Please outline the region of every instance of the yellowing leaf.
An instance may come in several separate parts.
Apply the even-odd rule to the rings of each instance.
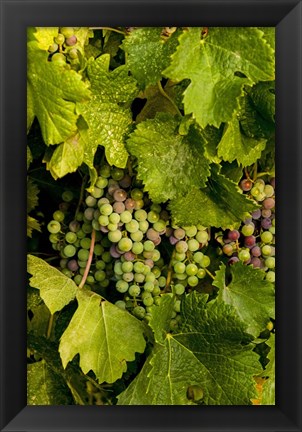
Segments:
[[[60,310],[74,299],[78,288],[76,284],[69,278],[55,268],[51,266],[43,260],[32,255],[28,255],[27,270],[32,276],[30,279],[30,286],[31,286],[40,290],[40,295],[52,314]]]
[[[81,289],[77,295],[78,307],[61,339],[59,350],[64,368],[73,359],[76,354],[80,354],[80,367],[86,375],[91,369],[95,374],[100,383],[105,381],[111,383],[119,379],[127,369],[127,361],[131,361],[135,359],[135,352],[143,353],[146,344],[143,334],[143,326],[141,322],[127,312],[120,309],[116,306],[107,301],[103,300],[98,294]]]

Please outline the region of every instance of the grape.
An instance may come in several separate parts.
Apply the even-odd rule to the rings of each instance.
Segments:
[[[197,240],[193,239],[189,239],[187,243],[188,247],[189,250],[195,252],[193,251],[197,251],[199,248],[199,242]]]
[[[111,232],[114,232],[118,230],[118,224],[110,223],[107,225],[107,229]]]
[[[166,225],[165,221],[164,221],[160,219],[159,219],[157,223],[156,221],[153,225],[154,230],[159,233],[164,233],[166,230]]]
[[[270,218],[272,214],[272,213],[271,209],[264,209],[261,211],[261,215],[264,217],[262,218]]]
[[[134,216],[135,218],[138,222],[143,221],[147,219],[147,213],[144,209],[140,209],[135,211]]]
[[[105,203],[100,206],[100,211],[102,215],[108,216],[113,212],[113,208],[109,203]]]
[[[208,233],[205,231],[198,231],[195,237],[196,239],[199,243],[204,244],[208,241]]]
[[[101,254],[105,251],[104,250],[103,246],[99,244],[95,244],[94,249],[94,254],[97,256],[103,255]]]
[[[266,209],[271,209],[275,207],[275,200],[272,198],[266,198],[263,202],[263,207]]]
[[[116,286],[117,291],[121,293],[124,293],[128,291],[129,285],[126,281],[122,280],[118,280],[120,281],[117,281]]]
[[[80,225],[78,221],[76,220],[74,220],[69,223],[69,230],[72,232],[78,232],[80,229]]]
[[[205,269],[201,268],[199,268],[197,273],[196,275],[199,279],[203,279],[206,275],[207,274]]]
[[[83,223],[82,227],[82,231],[86,234],[90,234],[92,232],[92,228],[91,224],[87,223]]]
[[[139,223],[134,219],[131,220],[131,221],[125,224],[125,227],[128,232],[131,233],[137,232],[139,229]]]
[[[121,187],[123,188],[127,188],[131,186],[132,179],[131,178],[129,174],[125,174],[123,178],[119,181]]]
[[[264,231],[261,235],[261,239],[263,243],[271,243],[273,239],[273,237],[272,233],[268,231]]]
[[[178,243],[178,239],[171,235],[169,238],[169,241],[171,245],[174,245]]]
[[[66,233],[65,238],[65,239],[67,242],[72,244],[76,242],[78,238],[76,233],[70,231]]]
[[[143,262],[150,268],[153,268],[154,264],[153,260],[151,259],[147,259]]]
[[[148,241],[145,241],[143,247],[144,245],[144,250],[147,251],[153,251],[155,247],[154,243],[150,240],[146,240]]]
[[[266,274],[266,280],[268,280],[270,282],[274,283],[275,281],[275,272],[271,271],[268,271]]]
[[[237,262],[239,262],[239,258],[235,256],[233,257],[232,257],[228,260],[228,264],[231,265]]]
[[[78,254],[78,256],[79,260],[83,261],[87,261],[89,256],[89,251],[86,249],[79,249]]]
[[[118,249],[122,252],[126,252],[131,250],[133,243],[131,239],[124,237],[126,238],[122,238],[118,243]]]
[[[272,222],[270,218],[265,218],[261,220],[261,227],[265,229],[269,229],[272,225]]]
[[[73,193],[71,191],[67,190],[62,193],[62,197],[63,201],[67,202],[68,203],[72,201],[74,197]]]
[[[96,269],[103,270],[106,268],[106,263],[104,261],[100,260],[97,260],[95,266],[96,264]]]
[[[176,262],[178,263],[175,263],[173,268],[174,268],[175,273],[184,273],[186,270],[186,266],[185,264],[181,262]]]
[[[180,240],[175,246],[175,250],[179,253],[184,253],[188,250],[188,246],[187,242],[186,242],[182,240]]]
[[[73,27],[60,27],[60,33],[66,37],[66,38],[70,37],[74,34],[74,30]]]
[[[90,207],[89,207],[85,209],[84,214],[84,218],[88,221],[92,221],[94,218],[94,209]]]
[[[65,214],[60,210],[58,210],[53,213],[53,220],[55,220],[59,222],[62,222],[64,220],[65,216]]]
[[[247,250],[242,249],[238,254],[238,256],[239,260],[245,262],[249,260],[250,258],[250,252]]]
[[[122,236],[122,232],[118,230],[114,230],[116,231],[110,231],[108,234],[108,239],[113,243],[117,243],[121,240]]]
[[[233,246],[230,244],[225,244],[222,249],[225,254],[229,256],[231,256],[233,252]]]
[[[178,228],[174,230],[173,234],[175,238],[180,240],[184,238],[186,233],[185,234],[185,230],[181,228]]]
[[[106,227],[109,223],[109,219],[107,215],[100,215],[98,219],[98,221],[100,225],[101,226]]]
[[[114,200],[118,202],[122,202],[126,200],[127,196],[127,192],[122,189],[116,189],[113,194],[113,196]]]
[[[121,222],[125,223],[129,223],[132,219],[132,214],[127,210],[126,210],[120,214],[120,218]]]
[[[244,191],[250,191],[252,187],[252,185],[253,185],[251,180],[247,179],[243,179],[240,183],[240,188]]]
[[[136,205],[135,199],[134,201],[132,198],[127,198],[125,202],[125,207],[127,210],[131,210],[135,209]]]
[[[210,264],[210,258],[207,256],[205,255],[204,254],[200,264],[201,266],[201,267],[205,268],[209,266]]]
[[[55,53],[58,49],[59,47],[57,43],[54,43],[50,45],[48,49],[48,52],[51,54]]]
[[[275,267],[275,258],[273,257],[269,257],[265,259],[265,266],[269,268],[270,269],[276,268]]]
[[[125,204],[122,202],[114,202],[113,205],[113,209],[115,213],[119,214],[119,215],[125,211]]]
[[[50,233],[53,234],[59,233],[61,229],[61,226],[60,222],[56,221],[57,220],[53,220],[48,223],[47,228]]]
[[[126,262],[123,262],[121,267],[123,272],[132,272],[134,266],[133,263],[129,261],[124,261]]]
[[[76,249],[74,245],[69,245],[65,246],[63,250],[66,257],[73,257],[76,253]]]
[[[111,172],[111,177],[116,181],[117,181],[121,180],[124,176],[124,170],[120,168],[114,167],[112,167]]]
[[[265,256],[271,256],[272,252],[272,247],[269,245],[264,245],[261,249],[262,255]]]
[[[261,260],[257,257],[252,257],[251,260],[251,264],[256,268],[260,268],[261,266]]]
[[[138,318],[142,318],[140,319],[144,318],[146,312],[144,308],[141,306],[137,306],[133,308],[133,314]]]
[[[266,186],[265,184],[264,191],[264,192],[268,198],[273,196],[275,192],[274,189],[275,188],[271,185],[267,184]]]
[[[140,294],[141,290],[139,286],[137,285],[131,285],[128,290],[129,294],[133,297],[138,297]]]
[[[261,255],[261,248],[258,246],[254,246],[251,250],[251,254],[256,257],[260,257]]]
[[[187,272],[188,276],[192,276],[196,275],[198,271],[198,267],[194,264],[191,263],[186,266],[186,274]]]
[[[255,221],[256,220],[260,219],[261,215],[261,209],[258,209],[252,212],[252,217]]]
[[[177,295],[182,295],[185,291],[185,287],[181,284],[177,283],[179,284],[175,284],[174,289],[174,293]]]
[[[144,233],[148,231],[149,225],[149,224],[147,220],[143,220],[145,221],[140,221],[139,224],[139,229]]]
[[[68,54],[71,59],[74,60],[78,58],[78,50],[76,48],[72,48],[74,49],[69,50]]]
[[[74,46],[77,42],[77,37],[74,35],[71,36],[67,38],[66,38],[65,42],[67,46]]]
[[[131,199],[132,197],[135,201],[138,200],[139,200],[143,198],[143,193],[140,189],[136,188],[134,188],[131,192]]]
[[[75,272],[79,269],[79,264],[78,266],[77,260],[73,259],[69,261],[68,260],[67,266],[70,271]]]
[[[188,277],[188,282],[189,286],[194,287],[198,285],[199,281],[197,277],[198,276],[193,275]]]
[[[153,305],[154,302],[153,297],[147,297],[143,299],[143,303],[145,306],[149,306],[149,307]]]
[[[203,260],[204,254],[202,252],[198,251],[199,252],[195,252],[193,256],[193,259],[196,263],[201,264],[202,260]]]
[[[149,211],[147,215],[147,219],[150,223],[154,223],[159,221],[159,215],[158,213],[154,211]]]
[[[228,232],[228,239],[232,240],[230,241],[235,241],[239,239],[240,235],[239,231],[237,230],[232,230]]]
[[[145,282],[144,286],[144,290],[147,292],[149,292],[149,293],[153,291],[154,287],[154,283],[152,282]]]
[[[256,241],[256,237],[252,235],[250,236],[245,237],[244,241],[244,245],[247,247],[253,247],[255,245]]]
[[[130,234],[131,239],[134,241],[135,241],[139,242],[143,240],[144,234],[142,231],[137,231],[135,232]]]
[[[65,40],[65,36],[63,34],[59,33],[58,34],[54,39],[55,43],[59,44],[57,45],[61,45],[63,44]]]
[[[123,277],[123,281],[124,280],[127,282],[132,282],[134,278],[134,274],[131,272],[127,272],[125,273],[124,273],[122,277]]]

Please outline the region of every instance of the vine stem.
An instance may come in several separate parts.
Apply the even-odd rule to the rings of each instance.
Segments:
[[[170,101],[170,102],[174,107],[179,115],[182,116],[182,115],[179,109],[174,101],[165,91],[162,86],[160,81],[158,81],[157,84],[158,84],[158,88],[160,92],[166,99]]]
[[[49,319],[47,331],[46,338],[48,339],[50,338],[53,325],[54,319],[54,314],[51,314]]]
[[[214,275],[206,268],[205,269],[206,271],[214,281],[215,278]]]
[[[95,243],[95,239],[96,233],[94,229],[92,230],[91,239],[91,243],[90,247],[88,260],[86,265],[84,274],[79,286],[80,289],[83,288],[83,287],[85,283],[90,269],[93,256],[94,247]]]
[[[113,31],[120,34],[125,35],[125,34],[126,33],[121,30],[116,29],[111,27],[90,27],[91,30],[108,30]]]
[[[172,277],[172,262],[175,256],[175,250],[173,250],[173,251],[170,262],[169,261],[168,271],[164,293],[167,292],[168,289],[170,285]]]

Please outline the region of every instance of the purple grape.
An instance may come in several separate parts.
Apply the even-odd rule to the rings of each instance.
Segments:
[[[225,244],[222,249],[223,249],[223,252],[227,255],[231,255],[233,252],[233,246],[230,244]]]
[[[261,224],[262,228],[267,229],[269,229],[272,225],[271,219],[269,218],[265,218],[261,220]]]
[[[152,268],[154,267],[154,263],[152,259],[146,259],[144,262],[144,264],[150,266],[148,267]]]
[[[247,179],[243,179],[240,183],[240,187],[243,191],[247,191],[251,190],[251,189],[253,185],[251,180]]]
[[[251,254],[255,257],[260,257],[261,255],[261,248],[258,246],[254,246],[251,250]]]
[[[129,251],[124,253],[124,257],[126,261],[131,261],[135,260],[136,256],[133,252]]]
[[[235,256],[231,257],[228,261],[229,266],[230,265],[233,265],[234,263],[239,262],[239,258]]]
[[[261,215],[261,209],[258,209],[252,212],[252,217],[255,221],[256,220],[260,219]]]
[[[125,202],[125,206],[127,210],[132,210],[134,209],[136,204],[135,200],[131,198],[127,198]]]
[[[272,178],[270,181],[270,183],[273,187],[275,190],[275,178]]]
[[[100,227],[100,231],[102,231],[104,233],[108,233],[109,231],[110,230],[106,227],[101,225]]]
[[[113,204],[113,208],[114,212],[118,213],[119,214],[123,213],[125,210],[125,204],[122,202],[116,202]]]
[[[74,34],[73,36],[71,36],[65,39],[65,42],[67,46],[72,46],[76,44],[77,42],[77,38]]]
[[[116,189],[113,194],[114,199],[118,202],[122,202],[126,200],[127,198],[127,192],[122,189]]]
[[[171,245],[175,245],[179,240],[172,235],[169,237],[169,240]]]
[[[158,239],[159,237],[159,233],[155,230],[153,228],[149,228],[147,231],[146,235],[148,239],[154,241]]]
[[[256,268],[260,268],[262,263],[261,264],[261,260],[257,257],[252,257],[251,262],[252,265]]]
[[[110,255],[114,258],[119,258],[121,255],[122,254],[117,251],[116,245],[113,244],[110,248]]]
[[[119,182],[120,186],[123,188],[127,188],[131,186],[132,180],[129,174],[125,174],[125,175]]]
[[[80,229],[80,225],[78,221],[73,220],[73,222],[72,220],[69,224],[69,230],[72,232],[76,232]]]
[[[266,218],[270,218],[270,217],[272,213],[270,209],[263,209],[261,213],[262,215],[262,217]]]
[[[79,268],[77,261],[74,259],[73,259],[69,261],[67,265],[68,269],[73,272],[76,272]]]
[[[153,240],[154,245],[156,246],[160,244],[161,242],[161,237],[159,237],[155,240]]]
[[[272,198],[266,198],[263,202],[263,207],[266,209],[271,209],[275,207],[275,200]]]
[[[244,244],[245,246],[250,248],[254,246],[256,242],[256,237],[252,235],[245,237],[244,242]]]
[[[239,231],[237,230],[232,230],[228,232],[228,239],[232,241],[235,241],[239,239],[240,235]]]

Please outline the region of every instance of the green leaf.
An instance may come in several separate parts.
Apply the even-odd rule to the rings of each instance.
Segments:
[[[30,149],[28,145],[27,148],[27,171],[30,165],[33,160],[33,157]]]
[[[149,324],[154,333],[155,341],[158,343],[163,343],[170,326],[170,322],[172,318],[173,308],[175,300],[172,294],[166,294],[161,296],[161,302],[159,306],[153,304],[151,311],[151,316]]]
[[[273,284],[264,279],[265,275],[263,271],[256,269],[252,266],[247,266],[239,261],[230,267],[232,278],[231,282],[227,283],[225,274],[226,268],[223,263],[217,272],[213,283],[219,290],[218,299],[232,306],[236,309],[238,315],[244,323],[248,332],[256,337],[264,330],[267,324],[275,315],[275,294]]]
[[[206,304],[208,296],[195,293],[186,296],[182,306],[182,315],[183,325],[178,334],[167,334],[163,345],[157,345],[153,352],[146,362],[140,373],[123,393],[118,396],[118,405],[183,405],[192,404],[187,395],[188,389],[192,386],[197,386],[203,394],[202,402],[207,405],[251,405],[250,399],[255,395],[255,384],[252,376],[259,371],[258,357],[252,350],[251,337],[244,332],[243,326],[232,307],[215,301]]]
[[[43,301],[40,296],[39,294],[39,290],[36,289],[29,286],[27,288],[27,310],[31,310],[43,303]]]
[[[76,124],[78,116],[75,112],[75,103],[89,98],[90,93],[80,74],[64,66],[59,65],[55,62],[48,61],[48,53],[43,51],[38,48],[38,43],[33,41],[28,43],[28,66],[27,77],[28,111],[31,113],[30,118],[31,121],[33,113],[38,118],[44,140],[47,145],[56,144],[63,142],[76,132],[77,128]]]
[[[264,150],[266,143],[266,139],[257,139],[251,138],[241,133],[239,121],[236,116],[232,120],[225,125],[224,133],[218,146],[218,156],[222,158],[225,161],[231,162],[237,160],[238,164],[242,164],[243,166],[247,166],[251,165],[259,159],[261,155],[262,150]]]
[[[40,290],[40,295],[52,314],[60,310],[74,299],[78,288],[76,284],[69,278],[55,268],[51,266],[41,259],[32,255],[28,255],[27,270],[32,276],[30,279],[30,286],[31,286]]]
[[[35,38],[38,42],[38,47],[42,50],[48,51],[49,47],[54,43],[54,38],[57,37],[57,36],[59,32],[59,28],[57,27],[35,27],[35,31],[34,34]]]
[[[68,405],[73,404],[73,400],[70,391],[62,378],[52,370],[44,360],[27,365],[27,405]]]
[[[144,327],[141,322],[127,312],[120,309],[116,306],[102,299],[98,294],[81,289],[77,295],[78,307],[61,339],[59,350],[64,368],[73,359],[76,354],[80,354],[80,367],[86,375],[91,369],[95,374],[100,383],[105,381],[111,383],[119,379],[127,369],[127,361],[131,361],[135,359],[135,352],[143,353],[146,344],[143,334]]]
[[[210,27],[206,37],[201,40],[201,28],[191,27],[179,37],[179,45],[172,57],[172,64],[164,71],[164,75],[175,81],[180,81],[187,78],[191,80],[191,84],[184,93],[185,114],[193,113],[198,123],[203,127],[209,124],[219,127],[221,123],[229,121],[238,107],[238,99],[242,94],[244,85],[250,86],[259,81],[266,81],[274,79],[274,65],[273,50],[263,37],[263,32],[256,28],[239,28],[231,27],[227,29]]]
[[[28,213],[35,208],[38,204],[38,199],[39,189],[37,185],[28,177],[27,180],[27,213]]]
[[[261,375],[269,378],[264,382],[261,403],[261,405],[275,405],[275,335],[271,332],[270,337],[266,343],[270,348],[268,355],[269,362],[265,370]]]
[[[147,119],[151,119],[155,117],[158,112],[165,112],[174,115],[178,113],[178,111],[168,98],[163,95],[159,90],[159,87],[156,85],[152,86],[149,86],[142,95],[141,94],[142,99],[147,99],[147,101],[143,108],[137,116],[136,121],[137,124]]]
[[[50,160],[47,164],[47,168],[51,173],[54,179],[61,178],[69,173],[75,172],[82,163],[84,158],[84,149],[83,142],[80,138],[79,132],[77,134],[69,138],[63,143],[59,144],[56,148]]]
[[[89,166],[93,165],[93,157],[99,145],[104,145],[106,157],[108,162],[122,168],[126,166],[128,155],[124,145],[125,137],[132,123],[132,115],[129,106],[137,93],[137,89],[135,80],[129,76],[125,66],[121,66],[109,73],[109,66],[110,56],[106,54],[99,57],[95,60],[91,58],[88,64],[88,75],[91,82],[91,88],[92,96],[89,102],[77,104],[77,112],[83,116],[88,126],[88,129],[82,129],[80,133],[85,145],[85,152],[91,156],[85,157],[84,160]]]
[[[250,91],[249,95],[257,110],[265,120],[274,124],[275,120],[275,81],[270,82],[261,82],[255,85]]]
[[[43,302],[42,303],[36,306],[37,307],[32,307],[31,310],[32,314],[28,320],[27,327],[27,332],[32,332],[38,335],[46,337],[49,323],[50,315],[49,309],[46,306]]]
[[[241,223],[251,212],[260,206],[245,196],[237,185],[231,180],[218,172],[217,166],[212,165],[211,174],[208,180],[208,186],[204,189],[198,189],[194,188],[183,197],[178,199],[175,199],[170,202],[169,207],[172,213],[173,222],[177,225],[195,225],[200,224],[206,227],[229,228],[237,228]]]
[[[122,47],[126,54],[126,64],[142,89],[154,84],[162,78],[162,71],[170,64],[170,56],[175,50],[178,42],[177,38],[179,34],[178,30],[170,36],[166,41],[162,38],[161,39],[162,27],[145,28],[136,29],[131,32],[129,36],[126,36],[123,42]]]
[[[33,230],[37,230],[37,231],[41,232],[41,228],[39,222],[34,218],[28,215],[27,216],[27,235],[28,237],[32,237],[32,232]]]
[[[145,190],[149,192],[151,199],[155,202],[164,202],[168,200],[184,194],[193,187],[204,186],[209,173],[209,162],[204,156],[204,150],[198,129],[192,126],[189,131],[188,135],[184,136],[178,134],[179,120],[171,115],[163,113],[159,113],[155,119],[145,121],[139,124],[136,129],[130,136],[127,142],[127,147],[130,153],[138,158],[138,171],[137,178],[143,181]]]

